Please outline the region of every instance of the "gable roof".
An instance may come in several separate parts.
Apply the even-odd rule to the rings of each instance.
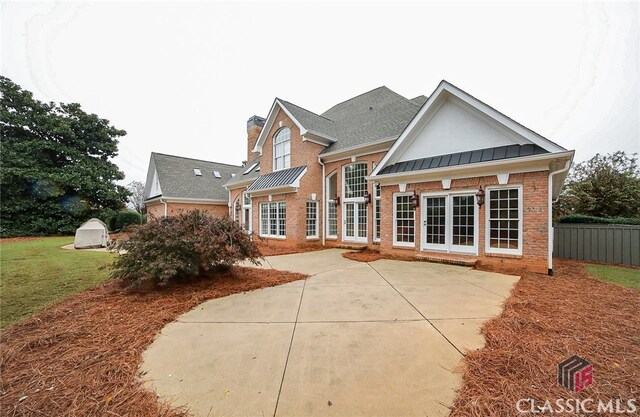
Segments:
[[[154,169],[157,174],[162,194],[158,196],[152,196],[148,195],[149,180],[145,189],[145,199],[160,197],[167,198],[228,201],[228,191],[222,186],[231,178],[231,174],[238,170],[239,166],[176,156],[152,152],[149,170]],[[202,175],[198,176],[194,173],[194,169],[199,169]],[[214,171],[220,173],[220,178],[214,177]],[[148,177],[153,174],[149,172]]]
[[[276,98],[269,113],[264,127],[256,143],[253,152],[260,152],[262,147],[273,124],[278,110],[282,109],[300,129],[302,135],[305,139],[317,141],[326,146],[321,155],[364,145],[383,140],[394,140],[417,113],[425,96],[419,96],[410,100],[394,92],[384,85],[337,104],[321,114],[317,114],[287,101]]]
[[[258,178],[260,174],[260,155],[242,166],[234,172],[235,174],[231,179],[227,181],[224,185],[225,188],[230,189],[236,188],[250,184]]]
[[[371,174],[371,176],[382,175],[382,171],[388,167],[397,164],[409,147],[417,137],[419,133],[429,122],[431,117],[439,108],[442,103],[449,99],[456,100],[474,110],[488,120],[522,138],[523,144],[533,144],[550,154],[561,153],[567,153],[566,149],[518,123],[481,101],[443,79],[427,100],[407,126],[394,144]]]

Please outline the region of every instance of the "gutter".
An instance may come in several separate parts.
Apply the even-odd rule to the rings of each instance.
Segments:
[[[549,173],[548,182],[548,276],[554,276],[553,267],[553,230],[552,219],[553,189],[553,177],[558,174],[568,171],[571,165],[572,159],[568,159],[565,163],[564,167]]]

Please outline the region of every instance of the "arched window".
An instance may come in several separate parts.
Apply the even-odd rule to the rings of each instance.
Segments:
[[[290,152],[291,132],[289,128],[280,129],[275,136],[273,142],[273,171],[290,168]]]

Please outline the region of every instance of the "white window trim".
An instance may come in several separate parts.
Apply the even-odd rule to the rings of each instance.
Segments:
[[[305,234],[307,239],[318,239],[319,237],[319,205],[317,200],[307,200],[305,203]],[[316,213],[315,220],[315,233],[312,235],[306,235],[307,231],[307,219],[308,221],[307,212],[307,203],[311,203],[315,204],[315,209]]]
[[[433,251],[456,254],[469,255],[479,255],[479,243],[480,239],[479,220],[480,215],[475,194],[479,190],[475,189],[466,189],[464,190],[455,190],[451,191],[447,190],[421,193],[420,200],[421,207],[420,234],[420,250],[427,251]],[[468,250],[463,250],[459,248],[453,248],[453,222],[452,197],[460,195],[469,195],[474,194],[474,245],[468,247]],[[426,234],[423,229],[426,221],[426,210],[425,197],[445,197],[445,211],[446,215],[445,226],[445,244],[426,244]]]
[[[491,254],[514,255],[520,256],[523,252],[523,225],[524,221],[523,214],[523,188],[521,184],[509,184],[501,186],[490,186],[486,187],[485,208],[485,253]],[[518,250],[510,249],[490,248],[490,190],[501,190],[503,189],[518,189]]]
[[[416,220],[416,210],[412,210],[413,214],[414,225],[413,242],[397,242],[397,197],[404,196],[411,196],[414,192],[404,192],[402,193],[394,193],[393,196],[393,246],[406,247],[415,247],[416,237],[416,227],[418,226]]]
[[[376,207],[380,207],[380,215],[382,215],[381,200],[382,202],[382,189],[380,189],[380,196],[376,196],[376,185],[381,186],[380,184],[373,183],[373,221],[372,226],[373,232],[372,237],[372,241],[377,243],[381,242],[381,231],[380,233],[380,237],[375,237],[378,233],[378,228],[376,224]],[[380,227],[382,224],[382,220],[380,217]],[[415,220],[415,214],[414,216],[414,222]]]
[[[241,193],[242,203],[241,209],[242,221],[244,222],[245,218],[244,217],[244,210],[248,208],[249,214],[249,223],[248,228],[245,224],[245,228],[250,234],[253,230],[252,217],[253,217],[252,208],[252,201],[250,196],[248,192],[246,191],[245,191]],[[245,204],[245,196],[249,196],[249,204]]]
[[[289,169],[291,166],[291,129],[285,126],[276,131],[272,138],[272,172],[281,171],[279,170]],[[281,158],[284,160],[286,155],[289,155],[289,166],[284,166],[281,168],[276,168],[276,138],[281,132],[285,130],[285,129],[289,130],[289,154],[283,154]],[[283,143],[285,142],[280,142]]]
[[[366,166],[365,173],[369,173],[369,166],[368,161],[356,161],[343,165],[342,169],[341,188],[341,194],[342,198],[341,200],[342,212],[341,210],[342,218],[342,240],[346,242],[362,243],[366,243],[369,237],[368,222],[369,224],[368,207],[367,210],[367,224],[365,230],[367,234],[363,237],[357,237],[359,224],[354,223],[354,237],[348,237],[346,225],[347,218],[346,213],[346,203],[355,203],[364,204],[366,198],[362,197],[354,197],[346,198],[346,170],[349,166],[363,164]],[[356,206],[354,206],[354,218],[358,217]],[[368,187],[369,181],[365,181],[365,191],[368,191]],[[365,174],[365,180],[367,175]]]
[[[284,203],[286,208],[286,201],[274,201],[270,202],[266,202],[260,203],[259,208],[259,218],[260,222],[259,226],[260,236],[263,237],[278,239],[286,239],[286,216],[285,219],[285,235],[277,235],[279,234],[274,235],[266,233],[263,233],[262,226],[262,206],[263,206],[275,203],[277,208],[277,213],[278,229],[279,227],[279,211],[280,203]],[[268,221],[267,222],[267,228],[269,228],[269,223],[270,217],[267,217]],[[270,210],[268,209],[267,213],[270,214]]]
[[[325,202],[326,206],[325,213],[326,213],[325,218],[325,231],[327,238],[336,238],[337,240],[338,234],[338,206],[335,207],[336,215],[336,233],[337,234],[333,235],[329,233],[330,228],[329,223],[329,207],[331,203],[329,201],[330,197],[327,197]],[[337,172],[333,172],[333,173],[327,176],[325,180],[325,186],[328,193],[329,187],[329,183],[332,177],[337,176]],[[336,183],[336,189],[337,187],[337,181]]]

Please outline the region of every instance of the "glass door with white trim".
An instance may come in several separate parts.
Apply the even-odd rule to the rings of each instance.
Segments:
[[[461,194],[423,196],[422,227],[422,249],[461,253],[477,253],[477,208],[475,204],[475,194]]]
[[[367,242],[367,207],[364,203],[356,202],[348,202],[344,203],[343,240],[352,242],[365,243]]]

